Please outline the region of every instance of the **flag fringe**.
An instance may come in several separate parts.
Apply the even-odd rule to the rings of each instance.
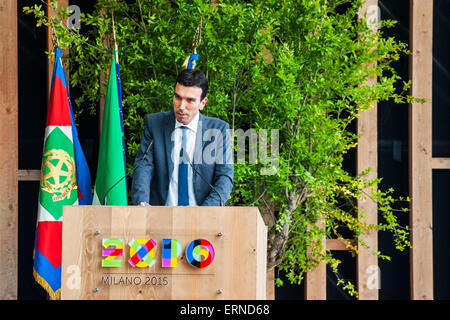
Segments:
[[[61,289],[58,289],[55,293],[51,287],[44,278],[41,277],[33,267],[33,275],[35,279],[36,282],[47,292],[51,299],[52,300],[60,300],[61,298]]]

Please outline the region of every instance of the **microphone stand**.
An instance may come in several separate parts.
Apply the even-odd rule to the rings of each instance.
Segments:
[[[124,179],[128,177],[132,174],[133,174],[136,169],[140,166],[145,159],[150,149],[153,144],[153,140],[151,140],[145,152],[143,157],[140,161],[137,166],[133,167],[131,171],[129,172],[115,183],[105,192],[105,196],[104,198],[103,205],[106,205],[107,201],[107,196],[110,191],[118,184]]]
[[[185,158],[193,170],[201,177],[203,181],[209,185],[213,192],[215,192],[218,196],[220,200],[220,206],[224,206],[223,201],[221,196],[217,191],[206,179],[193,165],[191,162],[189,157],[184,147],[182,145],[181,147],[182,151]]]

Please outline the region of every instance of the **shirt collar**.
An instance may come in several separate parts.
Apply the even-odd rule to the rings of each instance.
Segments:
[[[197,113],[197,114],[192,120],[189,124],[185,125],[180,122],[178,122],[175,118],[175,129],[176,129],[182,126],[185,126],[190,129],[196,133],[198,125],[200,112]]]

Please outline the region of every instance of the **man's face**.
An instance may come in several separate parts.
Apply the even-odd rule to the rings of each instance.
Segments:
[[[173,104],[176,120],[185,125],[189,124],[199,111],[203,109],[207,101],[207,97],[201,100],[202,89],[196,86],[188,87],[178,83],[176,83],[173,99]]]

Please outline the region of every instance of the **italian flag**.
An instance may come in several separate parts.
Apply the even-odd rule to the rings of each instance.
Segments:
[[[93,204],[102,205],[127,205],[127,186],[125,177],[126,173],[123,121],[120,76],[120,69],[116,57],[117,50],[113,54],[109,77],[107,91],[105,102],[100,141],[99,150],[97,173],[95,184]]]

